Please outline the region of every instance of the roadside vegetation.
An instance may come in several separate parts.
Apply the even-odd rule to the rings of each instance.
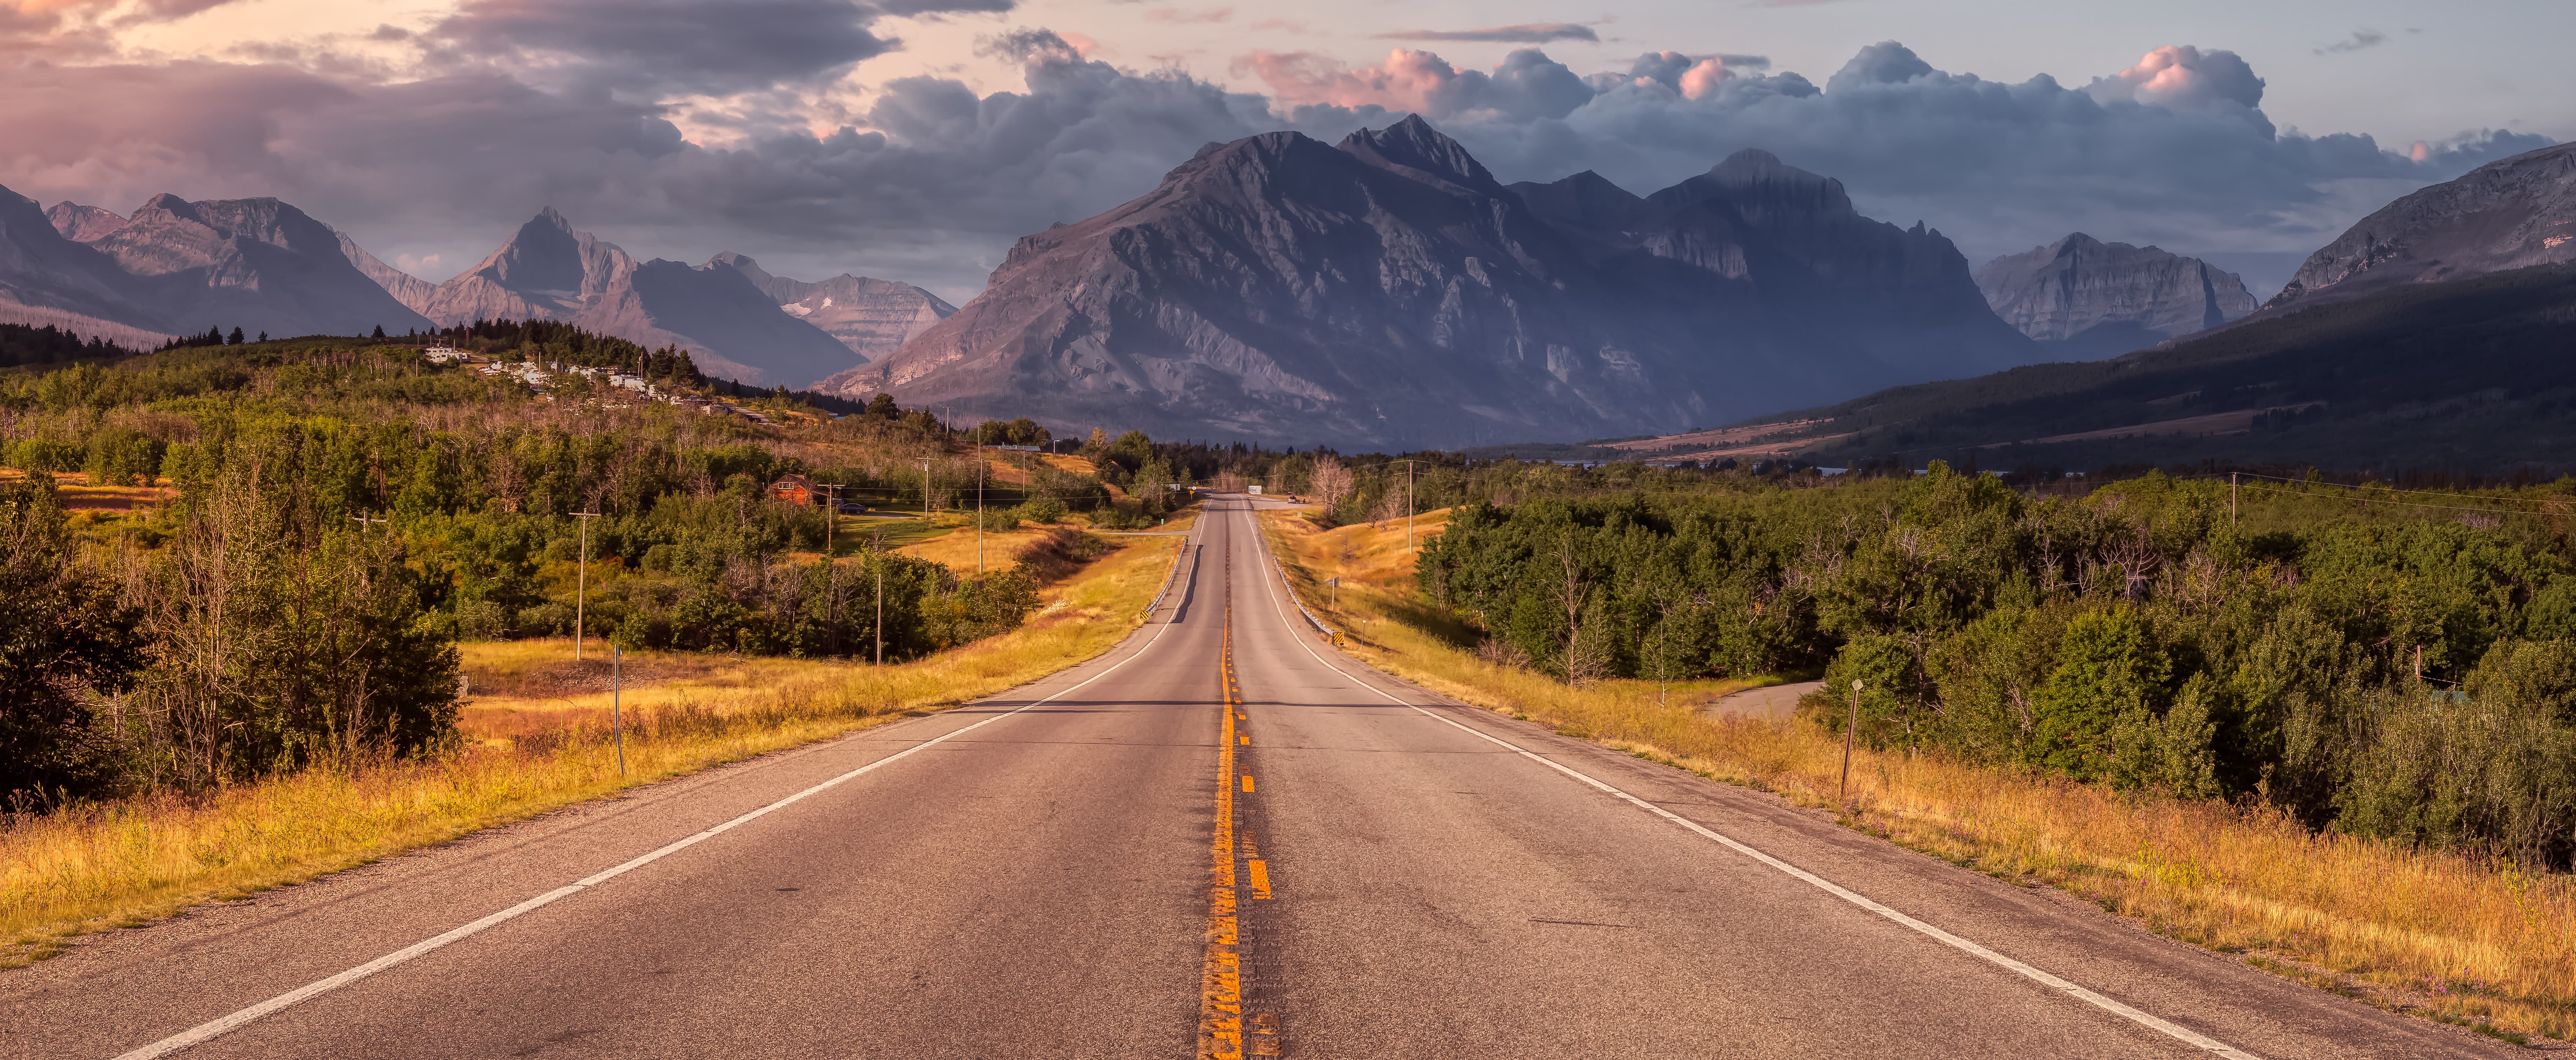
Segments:
[[[877,667],[862,662],[646,650],[625,655],[621,665],[625,772],[619,773],[604,645],[593,641],[585,663],[574,664],[568,638],[462,644],[458,669],[471,688],[454,713],[452,743],[439,754],[404,756],[383,751],[197,792],[169,789],[0,817],[0,968],[49,956],[76,934],[148,922],[204,901],[230,899],[355,866],[647,783],[846,733],[1001,692],[1104,651],[1134,628],[1144,607],[1168,577],[1177,547],[1161,538],[1104,545],[1105,555],[1044,590],[1038,614],[1019,629],[914,661]]]
[[[2576,878],[2567,874],[2576,743],[2556,682],[2569,637],[2557,601],[2571,589],[2552,489],[2453,495],[2450,511],[2368,503],[2346,490],[2249,494],[2231,528],[2225,487],[2150,478],[2071,500],[2030,499],[1983,477],[1936,471],[1919,479],[1832,486],[1539,500],[1437,512],[1416,522],[1443,528],[1411,555],[1396,522],[1324,530],[1306,514],[1274,513],[1266,521],[1302,598],[1342,630],[1360,656],[1443,693],[1815,807],[1833,804],[1851,679],[1864,682],[1849,825],[2011,881],[2060,886],[2167,933],[2380,1004],[2503,1034],[2576,1035]],[[1792,674],[1826,679],[1795,721],[1710,717],[1703,706],[1724,692]]]
[[[558,372],[548,387],[431,364],[401,341],[307,339],[270,343],[217,334],[147,354],[107,351],[41,332],[5,336],[32,366],[0,371],[0,752],[0,963],[40,955],[65,933],[154,916],[205,898],[288,882],[663,776],[1001,690],[1101,650],[1134,624],[1173,551],[1159,539],[1103,540],[1084,527],[1176,518],[1187,493],[1121,503],[1109,483],[1018,452],[976,449],[969,438],[1027,439],[1033,423],[989,424],[961,432],[883,399],[840,419],[780,395],[759,398],[767,423],[638,401],[592,377]],[[565,656],[578,629],[594,662],[614,643],[667,681],[643,681],[629,698],[629,776],[621,782],[604,752],[606,687],[511,699],[513,653]],[[484,352],[636,369],[672,388],[700,385],[684,355],[598,339],[566,327],[501,323],[444,337]],[[982,570],[903,553],[972,530],[978,494],[989,541]],[[878,513],[836,515],[817,485]]]

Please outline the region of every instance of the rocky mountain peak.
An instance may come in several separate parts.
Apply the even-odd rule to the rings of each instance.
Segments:
[[[271,197],[189,201],[164,193],[146,202],[125,224],[93,243],[135,281],[139,300],[191,330],[200,321],[287,336],[314,334],[361,335],[378,326],[399,330],[429,323],[360,270],[344,251],[341,234],[290,204]]]
[[[110,258],[93,247],[67,238],[38,203],[0,187],[0,318],[14,323],[59,324],[79,333],[150,345],[175,330],[163,316],[139,302],[140,287]]]
[[[2516,268],[2576,261],[2576,142],[2542,149],[2482,166],[2452,181],[2427,187],[2394,201],[2360,221],[2333,242],[2313,253],[2267,309],[2361,296],[2397,284],[2461,280]]]
[[[875,361],[891,355],[907,341],[957,312],[956,307],[921,288],[894,281],[842,274],[815,283],[770,274],[751,257],[730,251],[715,254],[702,269],[728,271],[742,276],[787,315],[821,330],[864,360]]]
[[[1858,215],[1840,181],[1788,165],[1767,151],[1748,148],[1734,153],[1699,177],[1694,177],[1667,191],[1683,191],[1691,197],[1724,197],[1750,221],[1761,223],[1776,213]]]
[[[1579,231],[1623,231],[1634,227],[1646,210],[1648,201],[1588,169],[1549,184],[1519,183],[1510,187],[1532,211],[1551,223]]]
[[[592,289],[611,272],[632,267],[632,260],[614,245],[601,242],[587,232],[576,231],[565,217],[549,206],[523,225],[475,271],[484,273],[505,288],[526,291],[578,292]]]
[[[2046,246],[1992,260],[1976,271],[1977,286],[1998,315],[2030,338],[2050,345],[2052,353],[2070,360],[2116,355],[2217,326],[2252,313],[2257,305],[2239,276],[2156,247],[2104,242],[2079,231]]]
[[[104,208],[74,203],[67,200],[57,204],[45,212],[47,218],[61,235],[76,242],[85,243],[93,242],[110,234],[127,222],[126,216]]]
[[[1337,148],[1374,165],[1418,172],[1466,188],[1489,192],[1500,187],[1488,171],[1455,140],[1440,132],[1417,114],[1380,130],[1361,129],[1347,136]]]
[[[907,403],[952,403],[961,414],[1034,417],[1064,429],[1111,422],[1166,433],[1299,444],[1456,445],[1502,437],[1579,437],[1745,415],[1857,390],[1866,381],[1941,378],[2022,362],[2031,345],[1987,309],[1950,244],[1855,215],[1808,208],[1809,222],[1759,230],[1738,217],[1735,199],[1841,190],[1821,177],[1747,158],[1734,188],[1707,174],[1693,187],[1645,201],[1593,173],[1505,189],[1455,141],[1415,117],[1326,146],[1296,133],[1262,134],[1199,153],[1150,191],[1099,216],[1022,238],[978,298],[883,361],[836,377],[828,389],[861,397],[885,389]]]

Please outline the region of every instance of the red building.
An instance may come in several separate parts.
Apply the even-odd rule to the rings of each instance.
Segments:
[[[769,491],[777,499],[800,505],[822,505],[827,499],[823,491],[801,475],[789,474],[771,484]]]

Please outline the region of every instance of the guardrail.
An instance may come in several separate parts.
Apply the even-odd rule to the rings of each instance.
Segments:
[[[1275,573],[1300,613],[1314,628],[1334,644],[1342,644],[1342,635],[1339,631],[1325,624],[1310,611],[1295,591],[1292,582],[1285,576],[1284,563],[1275,552],[1266,533],[1260,532],[1259,524],[1256,516],[1255,527],[1263,545],[1262,554],[1269,559]]]
[[[1171,575],[1167,576],[1166,583],[1143,613],[1143,617],[1150,618],[1151,614],[1161,606],[1162,602],[1174,586],[1181,582],[1181,565],[1177,557]],[[1190,576],[1193,580],[1203,546],[1195,543],[1185,542],[1184,547],[1189,553],[1189,566]]]

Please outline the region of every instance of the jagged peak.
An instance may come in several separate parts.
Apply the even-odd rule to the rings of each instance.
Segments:
[[[1409,168],[1474,188],[1487,189],[1499,186],[1491,175],[1459,142],[1441,132],[1416,113],[1383,129],[1354,131],[1336,147],[1365,161],[1384,166]]]
[[[136,211],[137,215],[147,212],[158,212],[194,219],[195,212],[191,203],[175,194],[164,192],[156,195],[145,201]]]
[[[1722,185],[1730,188],[1764,184],[1790,184],[1819,186],[1836,183],[1827,177],[1789,165],[1770,152],[1756,148],[1746,148],[1731,154],[1707,172]]]

